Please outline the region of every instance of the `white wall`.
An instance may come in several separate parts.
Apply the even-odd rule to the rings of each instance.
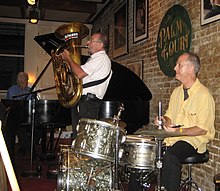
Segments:
[[[42,23],[37,25],[29,24],[31,23],[26,24],[25,39],[25,71],[29,73],[31,75],[29,76],[34,75],[35,79],[37,79],[50,59],[50,55],[47,54],[42,47],[35,42],[34,37],[40,35],[51,33],[55,31],[57,27],[61,25],[61,23],[54,23],[44,22]],[[51,62],[48,68],[37,85],[35,89],[43,89],[45,88],[54,86],[54,76],[53,71],[52,64]],[[43,91],[40,93],[41,99],[57,99],[56,93],[55,89],[47,91]],[[86,38],[82,40],[82,44],[85,44],[89,37],[88,35]],[[84,56],[88,52],[83,52]],[[88,27],[91,29],[91,26]]]
[[[28,73],[29,75],[29,86],[32,86],[33,84],[39,76],[47,64],[50,59],[50,56],[34,39],[35,36],[47,34],[52,33],[61,25],[65,23],[55,22],[39,21],[39,23],[37,24],[32,24],[27,21],[29,20],[12,19],[8,19],[0,18],[0,22],[23,23],[25,24],[25,36],[24,67],[24,71]],[[53,72],[52,68],[52,64],[51,62],[48,68],[38,83],[36,87],[36,90],[42,89],[42,90],[49,87],[54,86]],[[57,99],[56,92],[55,88],[54,90],[44,91],[43,91],[38,95],[43,99]],[[86,44],[87,40],[88,40],[90,35],[89,34],[86,38],[82,39],[82,44]],[[87,55],[87,50],[82,50],[82,55]],[[92,26],[90,25],[86,25],[89,29],[90,33],[91,33]]]

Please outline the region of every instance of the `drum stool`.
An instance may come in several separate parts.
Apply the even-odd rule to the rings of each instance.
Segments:
[[[197,164],[204,163],[208,162],[209,158],[209,152],[208,149],[205,153],[199,154],[200,153],[194,154],[194,155],[187,158],[181,163],[183,164],[187,164],[188,168],[188,177],[184,180],[183,181],[181,184],[179,191],[183,190],[181,189],[186,190],[184,189],[187,185],[189,191],[191,191],[192,186],[193,187],[197,189],[199,191],[201,191],[201,187],[200,189],[197,184],[192,178],[192,168],[193,164]]]
[[[215,189],[215,191],[220,191],[220,172],[218,175],[217,173],[214,177]]]

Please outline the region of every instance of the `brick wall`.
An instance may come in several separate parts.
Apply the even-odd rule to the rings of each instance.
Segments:
[[[167,10],[175,4],[179,4],[185,7],[191,19],[193,33],[191,50],[199,55],[202,63],[202,67],[199,74],[200,81],[209,88],[214,97],[216,105],[216,118],[215,122],[216,132],[215,139],[208,146],[210,153],[210,159],[208,163],[204,165],[195,165],[193,168],[193,174],[196,180],[204,191],[210,191],[214,190],[213,178],[215,174],[220,173],[220,96],[219,98],[220,90],[220,21],[217,21],[201,26],[200,21],[200,0],[149,0],[149,16],[148,20],[149,26],[149,33],[148,38],[137,43],[133,44],[133,0],[128,0],[128,54],[123,55],[114,59],[116,61],[122,64],[125,64],[129,62],[142,59],[143,61],[143,73],[144,75],[143,80],[152,93],[153,97],[150,106],[150,123],[153,123],[153,119],[157,115],[158,107],[158,101],[162,100],[163,106],[163,113],[164,113],[168,103],[171,92],[179,83],[173,78],[165,76],[160,69],[157,59],[156,48],[156,44],[159,27],[163,17]],[[113,53],[113,19],[114,11],[122,1],[116,0],[112,0],[105,8],[105,9],[94,21],[94,31],[101,29],[109,34],[110,43],[109,55],[112,59]]]

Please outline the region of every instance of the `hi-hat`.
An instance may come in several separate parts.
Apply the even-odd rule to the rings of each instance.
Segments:
[[[138,135],[147,136],[152,136],[156,138],[162,138],[173,137],[184,136],[179,132],[168,132],[163,129],[152,129],[148,130],[139,130],[134,133],[134,134]]]
[[[103,118],[105,119],[101,119],[101,121],[104,121],[111,124],[111,125],[115,125],[114,119],[112,118]],[[126,128],[127,124],[125,122],[121,121],[119,121],[119,125],[118,126],[122,128]]]

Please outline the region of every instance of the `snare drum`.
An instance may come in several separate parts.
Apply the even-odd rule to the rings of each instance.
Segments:
[[[108,163],[103,161],[96,160],[92,158],[83,156],[77,154],[68,146],[62,145],[61,148],[60,153],[59,170],[57,178],[57,191],[70,191],[75,190],[73,191],[89,190],[106,191],[111,189],[112,187],[112,183],[111,181],[112,179],[111,164]]]
[[[73,147],[76,153],[84,154],[85,155],[98,159],[103,159],[109,161],[114,161],[115,145],[116,141],[116,130],[120,131],[119,132],[119,143],[121,143],[123,138],[125,134],[125,130],[115,126],[103,121],[99,121],[94,119],[86,119],[84,118],[79,121],[79,125],[77,126],[77,130],[78,132],[77,137],[75,141],[73,141]]]
[[[130,136],[126,140],[122,145],[122,156],[120,160],[120,164],[129,168],[140,169],[148,169],[150,170],[155,168],[155,163],[157,148],[157,144],[154,140],[150,139],[138,139],[137,137],[133,136],[134,137]]]

